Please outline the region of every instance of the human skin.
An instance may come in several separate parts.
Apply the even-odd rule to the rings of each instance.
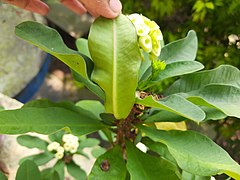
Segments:
[[[60,2],[65,6],[67,7],[76,13],[76,14],[81,15],[87,12],[88,12],[95,17],[102,16],[108,18],[114,18],[118,16],[121,11],[122,7],[121,2],[118,0],[68,0],[61,0]],[[23,9],[31,11],[42,15],[46,15],[48,13],[49,9],[49,8],[45,3],[40,0],[2,0],[2,1],[19,7]]]

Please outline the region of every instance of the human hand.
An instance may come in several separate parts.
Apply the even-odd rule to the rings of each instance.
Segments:
[[[88,10],[88,12],[95,17],[102,16],[106,17],[107,18],[114,18],[120,14],[122,7],[121,2],[118,0],[81,0],[81,2],[77,0],[61,0],[61,3],[76,13],[80,15],[85,14]],[[5,2],[33,12],[35,12],[42,15],[46,15],[49,11],[49,7],[44,3],[40,0],[1,0]]]

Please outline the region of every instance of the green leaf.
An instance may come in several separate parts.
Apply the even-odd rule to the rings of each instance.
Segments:
[[[76,44],[78,51],[82,54],[90,58],[91,58],[91,57],[88,47],[88,40],[83,38],[79,38],[78,40],[77,38]]]
[[[77,148],[82,149],[88,147],[92,147],[97,145],[101,142],[97,139],[93,138],[88,138],[84,140],[83,140],[79,143],[79,147]]]
[[[108,19],[100,17],[101,18],[96,19],[92,26],[91,26],[88,43],[91,56],[94,62],[94,70],[92,76],[93,80],[104,90],[106,96],[105,103],[106,112],[114,114],[117,119],[122,119],[127,117],[132,108],[134,104],[135,96],[135,91],[137,87],[138,77],[138,72],[140,67],[141,61],[141,56],[138,45],[136,31],[132,23],[127,17],[123,15],[119,15],[116,19]]]
[[[186,94],[188,100],[191,101],[196,104],[208,106],[212,107],[213,106],[218,109],[222,111],[225,115],[232,116],[240,118],[240,113],[239,109],[240,105],[240,88],[234,86],[219,84],[211,84],[199,89],[200,90],[193,91]]]
[[[166,145],[159,142],[155,142],[148,138],[143,138],[142,141],[145,145],[153,151],[157,153],[163,158],[174,164],[177,164],[176,161],[169,151]]]
[[[58,160],[54,166],[53,169],[58,173],[59,177],[60,180],[64,180],[64,173],[65,175],[64,170],[65,164],[62,160]]]
[[[186,75],[182,78],[174,83],[166,92],[166,94],[174,94],[179,93],[185,97],[190,101],[196,104],[204,106],[214,107],[226,114],[226,115],[231,116],[240,117],[239,107],[240,99],[240,71],[236,68],[232,66],[227,65],[223,65],[212,70],[208,70],[191,74],[190,75]]]
[[[148,78],[151,74],[152,73],[151,70],[152,72],[151,62],[152,62],[149,58],[149,54],[143,51],[141,53],[143,54],[144,58],[141,63],[141,65],[139,71],[139,81],[141,81]]]
[[[87,176],[84,170],[83,170],[76,164],[72,161],[73,162],[71,162],[67,164],[66,163],[68,173],[76,180],[82,180],[86,179]]]
[[[188,119],[184,117],[179,115],[172,112],[161,110],[157,112],[156,112],[153,114],[147,117],[144,121],[144,123],[161,122],[179,122],[187,120]]]
[[[197,122],[204,120],[205,116],[205,114],[200,108],[189,101],[178,95],[172,95],[158,101],[156,100],[151,96],[149,96],[143,99],[136,99],[136,103],[139,104],[149,107],[153,107],[172,112],[179,115]]]
[[[52,168],[47,168],[49,169],[45,169],[41,171],[41,180],[60,180],[59,173],[58,175],[57,171]]]
[[[210,84],[222,84],[235,86],[240,88],[240,71],[235,67],[228,65],[223,65],[211,70],[207,70],[183,76],[182,78],[178,80],[171,86],[169,88],[166,92],[167,95],[171,94],[180,93],[185,93],[193,91],[198,90],[203,87]]]
[[[98,101],[94,100],[82,100],[78,102],[77,101],[76,106],[81,107],[81,108],[89,111],[93,114],[98,118],[100,118],[100,114],[105,112],[105,109],[102,103]]]
[[[173,166],[162,159],[161,158],[149,155],[142,152],[134,146],[131,142],[127,142],[127,168],[130,174],[132,180],[147,180],[160,179],[177,180],[179,179],[175,172],[178,169],[173,168]]]
[[[155,112],[152,114],[151,114],[144,119],[144,123],[161,122],[179,122],[187,120],[188,119],[184,117],[174,113],[162,110],[158,110],[160,111]],[[204,121],[209,120],[216,120],[223,119],[227,117],[223,112],[217,109],[212,107],[200,106],[200,107],[204,112],[206,115]],[[191,99],[187,99],[190,100],[191,102]]]
[[[32,136],[28,135],[22,135],[17,137],[17,141],[20,145],[30,148],[37,148],[41,150],[45,150],[47,148],[48,144],[49,143],[37,137]]]
[[[40,180],[41,178],[40,172],[36,164],[33,162],[29,160],[27,160],[23,162],[18,169],[16,176],[16,180]]]
[[[36,132],[42,134],[49,134],[57,131],[63,128],[70,129],[73,134],[82,135],[88,134],[107,127],[96,118],[92,114],[85,110],[81,110],[81,112],[76,112],[63,108],[57,107],[39,108],[29,107],[15,110],[9,110],[0,112],[0,133],[5,134],[17,134],[29,132]]]
[[[182,179],[185,180],[211,180],[211,177],[205,176],[199,176],[191,174],[185,171],[183,171],[182,174]]]
[[[165,79],[168,78],[176,76],[184,75],[185,74],[189,74],[202,69],[205,67],[200,63],[196,61],[176,61],[178,62],[174,62],[167,64],[166,68],[158,74],[158,76],[154,77],[156,78],[151,80],[154,81],[160,81]]]
[[[3,174],[4,173],[0,171],[0,179],[3,180],[8,180],[7,177]]]
[[[172,62],[179,61],[192,61],[196,58],[197,48],[198,45],[197,38],[195,31],[191,30],[192,31],[189,31],[186,37],[182,39],[172,42],[166,45],[162,48],[161,53],[159,59],[162,60],[163,60],[168,64]]]
[[[209,176],[224,173],[236,179],[240,179],[240,167],[228,154],[228,153],[210,139],[202,134],[192,131],[166,131],[158,130],[148,127],[141,126],[140,129],[146,136],[150,137],[153,141],[160,142],[166,145],[170,153],[174,157],[178,164],[183,170],[198,176]]]
[[[94,165],[88,179],[91,180],[100,180],[104,179],[119,180],[125,180],[126,174],[126,167],[125,162],[122,155],[121,147],[117,145],[118,146],[116,146],[108,151],[104,154],[99,157],[94,164]]]
[[[54,158],[54,155],[47,151],[43,153],[42,153],[29,156],[25,157],[20,160],[19,164],[23,163],[26,160],[30,160],[37,164],[39,166],[40,166],[47,163],[48,162]]]
[[[29,22],[24,22],[16,26],[15,32],[17,36],[37,46],[41,49],[55,56],[62,61],[72,69],[80,74],[84,77],[87,78],[86,67],[85,62],[81,55],[77,52],[68,48],[64,43],[61,37],[58,33],[57,31],[42,24],[35,22],[27,21]]]
[[[61,144],[62,143],[62,139],[63,135],[67,132],[66,131],[61,129],[62,130],[59,130],[53,133],[48,135],[48,139],[49,137],[50,141],[54,142],[52,141],[55,141]]]
[[[169,64],[168,63],[166,67],[163,71],[159,71],[161,72],[149,82],[147,82],[147,85],[143,88],[146,89],[154,85],[160,84],[159,83],[163,80],[172,77],[178,76],[186,74],[189,74],[202,69],[205,67],[200,63],[196,61],[176,61],[178,62],[173,62]],[[146,81],[148,81],[147,79]],[[143,81],[142,83],[144,83]]]
[[[91,151],[91,153],[93,156],[93,157],[97,158],[102,155],[106,152],[106,149],[99,146],[95,148]]]
[[[224,114],[224,113],[217,109],[210,107],[201,106],[201,109],[205,112],[206,116],[205,120],[204,118],[205,122],[207,120],[218,120],[223,119],[227,117],[228,116]]]
[[[42,24],[36,22],[32,22],[28,21],[29,22],[24,22],[16,26],[15,32],[17,36],[29,42],[38,47],[44,51],[56,57],[75,71],[89,89],[94,92],[99,96],[105,95],[104,94],[100,88],[89,79],[85,60],[78,52],[68,48],[64,43],[61,37],[58,33],[57,31]]]

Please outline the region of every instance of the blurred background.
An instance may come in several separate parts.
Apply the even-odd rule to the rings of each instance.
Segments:
[[[49,4],[51,11],[47,17],[42,17],[19,9],[11,6],[0,3],[0,38],[2,42],[17,39],[15,43],[7,47],[0,42],[0,93],[13,97],[24,103],[31,99],[44,98],[48,98],[54,101],[66,100],[77,101],[81,99],[98,99],[95,96],[81,85],[76,85],[71,77],[70,70],[62,63],[56,59],[41,52],[39,52],[27,43],[26,51],[18,50],[14,50],[15,54],[9,55],[13,52],[12,48],[21,48],[16,44],[24,44],[24,42],[16,38],[13,31],[14,26],[27,19],[38,21],[56,29],[60,33],[68,47],[76,50],[75,40],[80,37],[87,37],[90,26],[94,19],[88,15],[78,16],[59,4],[57,1],[44,1]],[[121,0],[124,14],[139,13],[157,22],[162,30],[165,44],[184,37],[191,28],[197,32],[198,40],[198,52],[196,60],[202,62],[206,69],[214,68],[222,64],[230,64],[240,69],[240,0],[177,0]],[[240,119],[228,118],[223,120],[209,122],[206,124],[197,126],[192,124],[189,125],[190,128],[203,132],[208,135],[221,146],[240,164]],[[172,80],[167,80],[166,85],[171,84]],[[22,58],[22,51],[28,56]],[[25,70],[17,72],[24,65]],[[24,81],[21,81],[20,75],[24,75]],[[8,47],[8,54],[4,53]],[[10,58],[17,60],[14,63]],[[9,85],[8,81],[15,82]],[[11,79],[6,77],[11,75]],[[30,60],[26,58],[31,56]]]

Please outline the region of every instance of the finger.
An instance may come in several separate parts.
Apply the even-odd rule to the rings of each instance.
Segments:
[[[122,5],[120,1],[118,0],[90,0],[92,1],[86,0],[81,0],[81,1],[89,12],[95,17],[100,15],[105,17],[108,18],[114,18],[118,16],[121,11],[122,7]]]
[[[77,14],[81,15],[87,12],[86,8],[77,0],[61,0],[61,3],[67,7],[68,8],[75,12]]]
[[[46,4],[39,0],[20,0],[22,1],[16,0],[4,0],[4,2],[6,2],[10,4],[14,5],[23,9],[28,10],[32,12],[34,12],[42,15],[46,15],[48,13],[49,9],[49,8]]]

